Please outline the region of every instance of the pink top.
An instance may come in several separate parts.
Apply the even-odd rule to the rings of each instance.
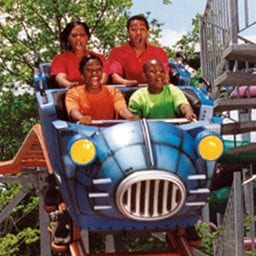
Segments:
[[[67,79],[72,82],[76,82],[83,83],[83,80],[81,74],[79,70],[79,64],[81,60],[82,59],[78,57],[70,51],[66,51],[66,52],[56,55],[53,59],[51,65],[50,74],[51,76],[55,76],[59,73],[63,73],[67,74]],[[93,54],[97,56],[102,60],[103,64],[103,72],[108,74],[108,71],[107,62],[105,58],[102,54],[99,54],[88,50],[87,49],[86,54]]]
[[[166,54],[162,48],[158,47],[148,44],[146,49],[140,56],[136,56],[135,51],[130,47],[129,43],[119,47],[115,47],[111,50],[109,58],[109,73],[111,74],[116,73],[122,76],[127,79],[136,80],[140,83],[146,83],[142,75],[143,69],[143,64],[147,61],[154,58],[160,60],[164,65],[165,70],[168,74],[169,68],[168,58]]]

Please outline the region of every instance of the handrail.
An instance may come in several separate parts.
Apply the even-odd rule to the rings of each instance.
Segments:
[[[256,44],[248,38],[247,38],[249,30],[251,26],[255,25],[256,19],[254,16],[250,17],[250,9],[254,9],[251,5],[255,3],[246,0],[208,0],[206,6],[204,13],[200,21],[200,38],[201,54],[202,76],[213,85],[215,80],[218,75],[218,68],[220,67],[223,60],[223,51],[232,44],[236,44],[242,40],[241,44],[247,42],[247,43]]]
[[[189,121],[185,118],[167,118],[163,119],[145,119],[148,121],[161,121],[169,123],[177,124],[178,123],[188,123]],[[92,120],[92,125],[96,125],[111,124],[116,124],[121,123],[130,122],[129,120],[121,119],[117,120]]]

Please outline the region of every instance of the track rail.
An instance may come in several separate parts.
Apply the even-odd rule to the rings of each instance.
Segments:
[[[90,251],[83,244],[81,239],[76,241],[73,241],[69,246],[69,251],[71,256],[126,256],[142,256],[146,255],[151,256],[161,256],[159,255],[166,256],[196,256],[193,252],[193,248],[190,243],[184,236],[179,234],[176,232],[167,232],[166,235],[166,242],[168,245],[168,250],[166,251],[142,252],[113,252],[93,253],[89,253],[86,251]],[[115,245],[112,245],[106,244],[106,247],[113,248],[115,248]]]
[[[0,162],[0,174],[16,174],[22,172],[23,169],[29,169],[33,170],[38,167],[46,167],[49,173],[53,173],[52,167],[49,159],[47,150],[45,144],[40,124],[37,124],[32,127],[30,131],[24,140],[20,148],[14,157],[10,160]]]

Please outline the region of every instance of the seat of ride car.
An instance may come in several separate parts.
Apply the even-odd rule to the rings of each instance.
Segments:
[[[52,92],[52,96],[54,101],[56,105],[57,116],[62,120],[69,120],[67,112],[65,106],[65,96],[66,90],[60,89],[62,90],[57,90]],[[194,91],[189,88],[183,88],[182,90],[192,107],[196,115],[199,116],[201,104],[200,100],[198,96]],[[41,74],[43,74],[46,79],[46,83],[47,85],[45,89],[50,89],[57,88],[53,81],[53,79],[50,75],[50,63],[44,63],[40,65],[40,70]],[[128,87],[118,86],[117,88],[122,92],[125,98],[127,103],[128,103],[129,99],[133,92],[137,90],[139,88],[137,87]]]
[[[56,109],[57,115],[59,119],[68,121],[69,120],[67,112],[65,105],[65,97],[66,91],[61,90],[57,90],[52,93],[52,95],[53,99],[56,105]],[[189,102],[193,108],[196,115],[199,116],[201,103],[198,97],[194,92],[190,90],[184,89],[183,91]],[[127,101],[128,101],[131,94],[136,90],[128,90],[130,91],[122,92],[126,100]]]
[[[198,118],[199,116],[201,104],[200,100],[198,96],[195,92],[188,88],[183,88],[185,89],[182,89],[183,94],[184,93],[188,100],[194,111],[197,116]]]
[[[40,73],[43,74],[44,74],[46,81],[48,90],[49,89],[51,89],[58,88],[58,87],[54,81],[54,79],[50,74],[50,65],[52,64],[48,63],[42,63],[44,64],[40,64]]]
[[[66,90],[56,90],[52,92],[53,101],[54,101],[56,108],[57,116],[60,120],[64,120],[68,121],[69,120],[67,111],[65,105],[65,100]]]

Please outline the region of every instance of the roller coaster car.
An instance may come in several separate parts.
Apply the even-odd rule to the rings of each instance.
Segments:
[[[199,118],[198,122],[174,125],[163,120],[143,120],[129,122],[124,120],[100,121],[104,126],[89,126],[72,123],[68,121],[63,102],[66,89],[56,89],[38,90],[37,94],[41,123],[50,160],[64,201],[72,219],[79,228],[93,231],[126,230],[167,230],[178,227],[187,227],[195,224],[201,213],[201,209],[206,202],[216,161],[221,155],[223,151],[223,142],[219,135],[220,125],[211,117],[212,103],[205,95],[195,88],[187,86],[181,89],[197,96],[198,105],[197,110]],[[119,86],[125,95],[129,95],[134,88],[127,88]],[[36,88],[40,88],[39,84],[46,81],[40,76],[35,80]]]
[[[169,62],[170,76],[172,84],[179,85],[190,85],[191,76],[189,72],[185,69],[183,65],[179,64],[175,61],[172,59],[170,59]]]

